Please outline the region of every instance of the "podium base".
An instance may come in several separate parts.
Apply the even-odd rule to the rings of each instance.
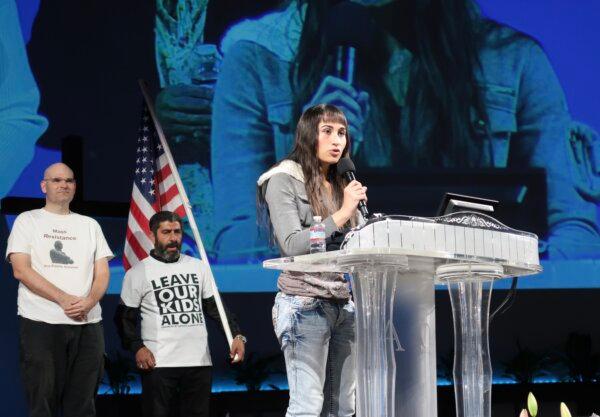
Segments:
[[[409,262],[405,256],[390,262],[367,263],[354,266],[352,276],[353,291],[356,307],[356,339],[357,361],[357,416],[364,417],[428,417],[437,416],[435,337],[435,310],[434,287],[431,279],[433,272],[431,267],[428,275],[423,273],[423,266],[416,260]]]

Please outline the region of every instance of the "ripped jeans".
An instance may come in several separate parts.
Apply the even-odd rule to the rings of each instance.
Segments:
[[[299,296],[292,296],[279,292],[276,297],[273,309],[273,324],[284,355],[290,394],[290,398],[286,417],[349,417],[355,414],[355,391],[356,381],[355,358],[355,330],[354,305],[352,301],[330,300]]]

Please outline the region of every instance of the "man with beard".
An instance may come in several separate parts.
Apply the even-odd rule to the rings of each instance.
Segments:
[[[116,312],[115,321],[124,347],[135,353],[136,363],[142,374],[142,406],[145,417],[168,417],[171,400],[177,393],[182,416],[208,416],[211,387],[211,364],[204,313],[221,324],[206,265],[199,260],[181,253],[182,235],[182,220],[175,212],[161,211],[152,216],[149,222],[154,248],[148,257],[128,270],[123,281],[120,304]],[[234,337],[230,352],[233,363],[244,359],[246,338],[241,334],[238,324],[226,310],[227,318]],[[136,329],[137,319],[141,313],[141,333]]]

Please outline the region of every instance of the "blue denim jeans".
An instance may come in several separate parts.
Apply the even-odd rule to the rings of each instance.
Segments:
[[[290,394],[290,399],[286,417],[349,417],[355,414],[355,387],[356,383],[355,356],[355,330],[354,305],[352,301],[347,302],[289,295],[279,292],[276,297],[273,309],[273,324],[284,355]]]

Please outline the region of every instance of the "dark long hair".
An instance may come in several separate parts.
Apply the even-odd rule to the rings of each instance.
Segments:
[[[294,146],[286,158],[299,164],[303,172],[307,196],[314,214],[325,218],[332,214],[323,200],[328,197],[323,186],[323,179],[330,181],[332,191],[331,196],[335,209],[339,209],[343,201],[343,191],[346,184],[342,177],[336,174],[337,164],[330,165],[325,179],[323,178],[317,153],[318,147],[319,123],[324,122],[340,123],[345,126],[348,133],[348,126],[346,118],[342,111],[335,106],[328,104],[319,104],[306,109],[300,118],[296,128]],[[348,156],[350,148],[350,138],[347,133],[346,145],[342,152],[342,157]]]
[[[325,218],[333,214],[323,200],[329,197],[323,187],[323,175],[320,168],[320,164],[317,154],[318,146],[319,122],[330,122],[339,123],[345,126],[348,133],[348,126],[346,118],[342,111],[335,106],[328,104],[319,104],[305,110],[302,114],[296,128],[294,145],[291,151],[283,160],[292,160],[300,165],[303,173],[308,201],[314,214]],[[263,195],[266,191],[263,185],[257,189],[257,221],[260,229],[266,232],[271,244],[275,243],[267,205]],[[343,202],[343,192],[346,182],[341,176],[337,175],[337,164],[331,164],[325,178],[330,182],[332,191],[331,196],[333,206],[336,210],[340,208]],[[347,140],[346,145],[342,152],[342,157],[348,156],[351,148],[351,140],[347,132]],[[357,225],[356,218],[351,218],[348,225],[353,227]],[[283,161],[279,161],[275,166],[279,165]]]
[[[488,120],[482,95],[478,87],[475,74],[480,69],[479,54],[487,33],[494,26],[493,22],[481,18],[472,0],[400,0],[373,11],[385,31],[413,54],[406,104],[400,111],[382,81],[389,58],[378,44],[369,51],[359,51],[356,77],[368,87],[375,102],[378,129],[382,129],[387,137],[400,137],[398,118],[401,110],[407,123],[398,147],[404,161],[416,166],[477,166],[481,164],[482,144],[477,138],[475,121],[481,121],[478,125],[487,126]],[[308,102],[327,73],[331,73],[332,61],[324,47],[325,43],[323,23],[333,0],[299,0],[300,6],[308,4],[295,64],[289,73],[294,91],[294,116]],[[380,54],[377,60],[372,54]]]

